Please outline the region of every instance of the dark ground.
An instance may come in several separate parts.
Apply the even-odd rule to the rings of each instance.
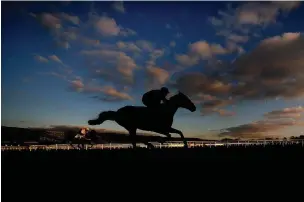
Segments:
[[[170,189],[166,186],[175,187],[175,192],[170,195],[179,193],[178,189],[187,189],[187,187],[195,187],[200,190],[223,190],[230,189],[238,193],[240,189],[244,189],[261,192],[261,185],[267,190],[270,186],[291,186],[282,182],[293,178],[300,182],[303,171],[304,155],[304,147],[297,145],[281,146],[271,146],[231,147],[195,148],[186,150],[181,148],[173,149],[158,149],[150,150],[146,149],[128,150],[97,150],[79,151],[75,150],[63,151],[27,151],[23,152],[15,151],[6,151],[1,153],[2,191],[2,197],[15,201],[19,197],[32,199],[33,195],[38,192],[44,193],[46,198],[52,196],[56,198],[58,193],[64,193],[65,197],[81,195],[99,196],[108,195],[114,191],[114,196],[126,189],[143,189],[153,195],[159,194],[161,190]],[[15,194],[20,192],[26,195]],[[35,197],[41,201],[40,196]],[[209,195],[206,191],[202,193]],[[257,188],[254,182],[258,183]]]

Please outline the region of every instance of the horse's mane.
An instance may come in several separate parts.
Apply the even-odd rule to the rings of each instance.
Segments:
[[[173,101],[181,96],[188,98],[186,95],[180,92],[177,93],[169,98],[170,101]]]

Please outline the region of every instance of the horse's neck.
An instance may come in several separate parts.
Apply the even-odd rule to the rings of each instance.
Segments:
[[[172,114],[173,117],[174,115],[177,111],[179,107],[175,104],[174,103],[169,101],[167,108],[168,107],[167,109],[169,110],[170,114]]]

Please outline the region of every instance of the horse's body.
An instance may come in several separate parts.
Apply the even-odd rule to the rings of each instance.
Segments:
[[[155,109],[150,109],[146,107],[134,106],[126,106],[120,109],[115,113],[119,113],[123,116],[119,116],[115,119],[118,124],[123,126],[124,127],[135,127],[138,129],[149,131],[158,132],[165,132],[169,130],[169,129],[172,125],[173,121],[174,111],[169,111],[164,105],[159,108]]]
[[[98,118],[95,120],[90,120],[88,123],[91,125],[97,125],[102,123],[107,120],[111,120],[115,122],[126,129],[129,133],[132,139],[132,143],[135,148],[136,142],[135,138],[137,129],[159,133],[171,137],[169,133],[177,133],[184,139],[182,132],[173,128],[172,127],[174,114],[175,114],[178,108],[182,107],[194,112],[196,109],[195,105],[190,101],[191,100],[182,93],[178,93],[178,94],[170,98],[170,100],[166,103],[157,108],[151,108],[139,106],[126,106],[121,108],[116,111],[108,111],[100,113]],[[145,143],[150,145],[149,143]]]

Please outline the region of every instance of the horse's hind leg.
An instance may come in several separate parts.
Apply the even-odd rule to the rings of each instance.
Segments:
[[[137,140],[136,135],[136,129],[130,129],[128,130],[129,132],[132,143],[133,148],[134,148],[138,147],[136,145]],[[148,148],[154,148],[154,147],[151,143],[147,142],[142,142],[146,145],[147,145]]]
[[[148,142],[142,142],[148,147],[146,148],[154,149],[155,148],[154,145]]]
[[[180,135],[184,143],[184,147],[187,148],[188,146],[187,142],[184,137],[183,133],[179,130],[172,128],[170,128],[169,132],[172,133],[176,133]]]
[[[133,148],[136,148],[136,129],[128,129],[128,130],[131,140]]]

